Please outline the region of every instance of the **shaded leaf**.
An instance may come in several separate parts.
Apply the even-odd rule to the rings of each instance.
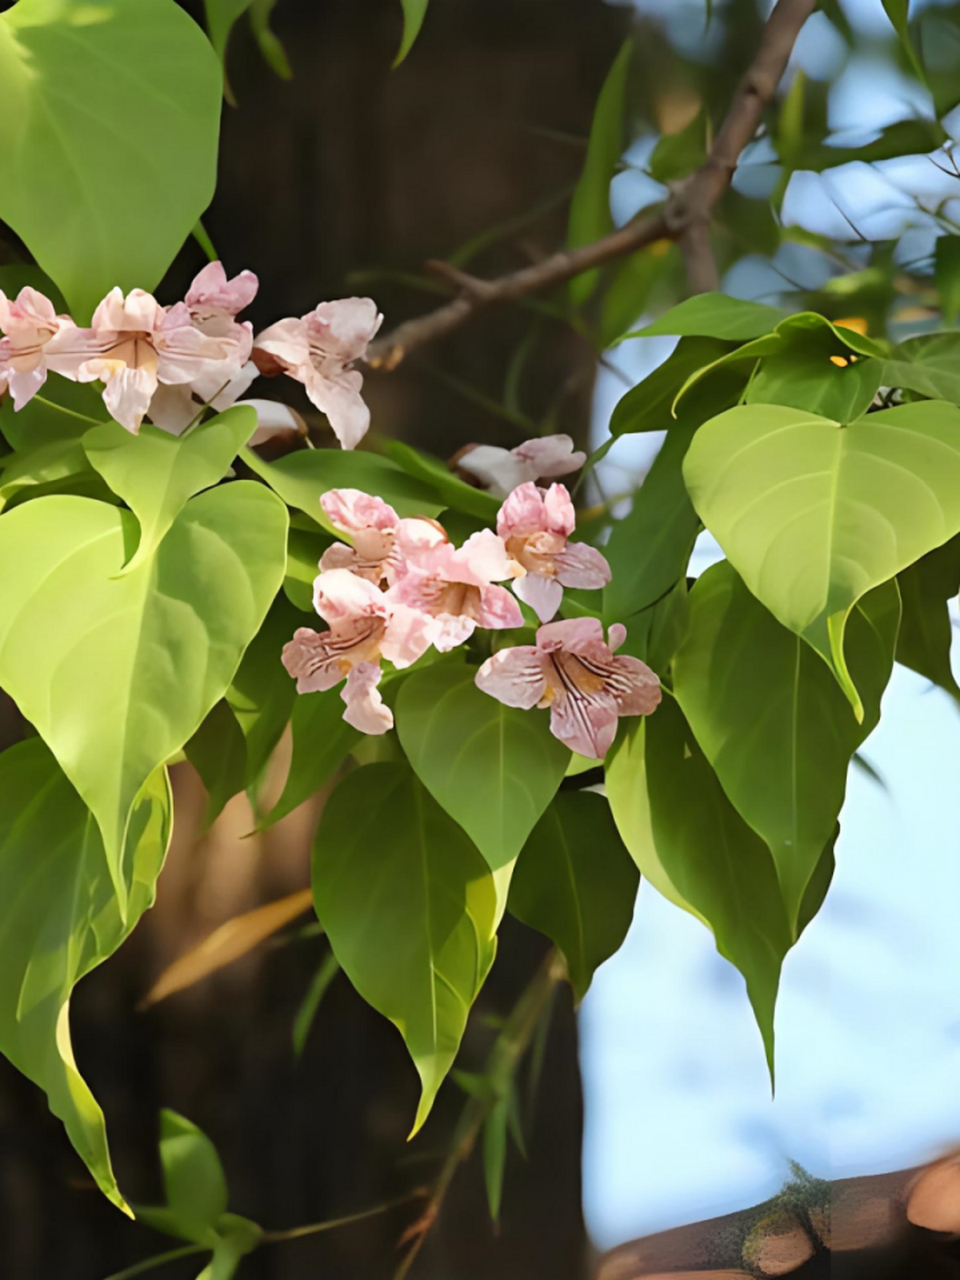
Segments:
[[[772,851],[791,928],[797,930],[804,896],[841,813],[850,758],[879,721],[881,698],[892,670],[900,618],[900,599],[895,583],[887,582],[862,598],[851,611],[845,645],[849,669],[864,699],[865,717],[859,725],[842,690],[816,652],[793,632],[783,628],[749,591],[727,561],[709,568],[697,581],[689,595],[690,617],[686,638],[673,660],[674,695],[731,802]]]
[[[245,789],[247,769],[246,740],[235,715],[225,699],[217,702],[194,734],[184,746],[185,755],[199,775],[209,797],[204,819],[204,826],[211,826],[230,799]]]
[[[594,242],[614,229],[610,207],[610,186],[623,150],[624,120],[627,81],[633,48],[632,41],[628,39],[621,48],[601,89],[595,109],[586,159],[571,202],[567,242],[570,249]],[[599,280],[599,271],[591,270],[573,278],[569,285],[570,297],[575,306],[582,306],[595,290]]]
[[[490,1216],[494,1223],[499,1223],[506,1161],[510,1100],[509,1095],[499,1098],[486,1119],[483,1130],[483,1155],[484,1177]]]
[[[160,1154],[167,1204],[178,1234],[201,1245],[211,1241],[216,1224],[227,1208],[228,1194],[225,1176],[217,1151],[208,1137],[190,1121],[170,1110],[164,1110],[161,1114]]]
[[[486,491],[471,486],[452,473],[442,462],[398,440],[384,441],[384,450],[393,461],[411,476],[427,485],[439,495],[449,508],[473,515],[487,522],[494,523],[502,501]]]
[[[783,406],[749,405],[730,410],[701,427],[684,461],[684,474],[695,508],[753,594],[786,626],[812,645],[832,669],[861,722],[864,716],[863,700],[849,672],[844,655],[844,631],[851,608],[867,592],[960,532],[960,410],[943,402],[923,401],[867,415],[848,427]]]
[[[403,34],[401,44],[392,66],[397,67],[403,62],[410,51],[418,36],[426,14],[429,0],[400,0],[403,14]]]
[[[94,820],[41,740],[35,736],[0,754],[0,926],[4,941],[4,961],[0,969],[0,1050],[24,1074],[46,1092],[51,1111],[63,1121],[70,1139],[106,1197],[129,1213],[111,1168],[103,1114],[74,1063],[69,1031],[69,1000],[75,984],[118,949],[154,900],[155,886],[167,849],[171,828],[171,798],[164,770],[154,773],[138,798],[129,824],[126,851],[121,867],[128,902],[126,920],[122,919],[106,868],[103,843]]]
[[[936,240],[934,258],[936,283],[940,294],[941,306],[944,322],[951,325],[956,324],[960,315],[960,236],[942,236]]]
[[[5,175],[0,194],[0,217],[23,238],[41,267],[58,283],[81,324],[111,287],[154,289],[212,198],[215,186],[222,82],[218,62],[202,31],[173,0],[101,0],[95,5],[78,1],[21,0],[0,16],[0,161]]]
[[[610,433],[615,438],[624,434],[669,429],[673,421],[672,406],[680,390],[692,375],[701,369],[714,363],[733,350],[732,344],[711,338],[687,337],[681,339],[673,353],[650,374],[629,391],[618,401],[611,416]]]
[[[297,610],[304,613],[313,613],[313,587],[319,572],[319,562],[324,552],[332,543],[332,539],[314,524],[311,531],[294,527],[292,522],[288,537],[286,574],[284,580],[284,593]]]
[[[773,355],[763,359],[746,392],[745,402],[779,404],[810,411],[839,422],[850,423],[864,414],[871,405],[881,385],[884,362],[874,359],[831,355],[829,341],[799,348],[793,346],[782,355]]]
[[[682,179],[705,162],[707,153],[707,118],[702,108],[693,119],[677,133],[661,136],[654,148],[648,164],[649,172],[654,179],[665,184]]]
[[[960,586],[960,538],[955,538],[930,552],[897,576],[903,603],[903,616],[896,652],[897,661],[922,675],[960,700],[960,689],[953,674],[950,659],[953,634],[952,622],[948,605],[957,597]]]
[[[319,967],[299,1008],[294,1023],[292,1036],[295,1056],[301,1058],[321,1003],[330,985],[340,971],[340,965],[335,955],[329,951]]]
[[[293,811],[328,783],[334,776],[346,757],[364,736],[343,720],[344,705],[338,689],[296,695],[290,720],[293,746],[289,771],[283,791],[273,809],[261,821],[260,827],[271,826]]]
[[[286,535],[286,510],[263,486],[241,481],[208,492],[188,502],[152,558],[135,571],[117,578],[138,533],[133,515],[90,499],[54,496],[30,502],[0,516],[0,594],[5,606],[0,622],[0,682],[50,747],[95,816],[103,834],[108,863],[124,912],[126,889],[120,857],[132,805],[146,779],[185,744],[224,693],[282,580]]]
[[[211,43],[221,63],[225,62],[227,43],[234,24],[250,6],[252,0],[204,0],[208,30]]]
[[[898,36],[914,72],[922,83],[926,84],[926,74],[910,36],[908,16],[910,0],[882,0],[883,7]]]
[[[91,474],[81,442],[75,438],[52,441],[26,453],[12,455],[0,471],[0,510],[24,491],[48,485],[54,482],[66,483],[75,478]]]
[[[932,399],[942,399],[960,406],[960,333],[936,333],[907,340],[901,345],[898,355],[904,357],[885,360],[883,375],[884,385],[902,388]]]
[[[496,890],[488,867],[465,834],[431,797],[406,765],[385,763],[364,766],[343,779],[326,804],[314,844],[313,881],[316,909],[338,961],[363,998],[399,1028],[422,1081],[422,1094],[413,1129],[414,1134],[426,1120],[438,1090],[456,1055],[470,1008],[487,975],[495,954]]]
[[[59,441],[78,438],[92,426],[102,425],[108,416],[101,397],[91,384],[75,383],[65,378],[49,378],[43,389],[18,411],[14,409],[12,397],[4,397],[0,403],[0,427],[11,446],[25,456],[41,447]]]
[[[512,915],[549,937],[563,953],[570,981],[579,1002],[587,992],[596,969],[620,948],[631,922],[640,878],[613,820],[608,802],[602,796],[584,791],[563,791],[558,793],[530,836],[518,860],[510,888],[509,907]]]
[[[283,45],[271,27],[270,22],[277,0],[252,0],[249,15],[251,29],[266,62],[280,79],[289,80],[293,79],[293,72]]]

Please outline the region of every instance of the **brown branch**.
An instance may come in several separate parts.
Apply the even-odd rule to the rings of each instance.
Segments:
[[[707,276],[707,230],[713,208],[730,183],[742,151],[754,137],[785,70],[799,32],[816,7],[817,0],[778,0],[763,32],[755,58],[736,91],[728,113],[716,135],[705,164],[671,194],[660,214],[635,220],[590,245],[559,252],[531,266],[489,281],[465,274],[447,264],[432,262],[429,270],[454,285],[459,291],[456,297],[431,313],[406,321],[371,345],[368,358],[371,368],[392,372],[409,353],[452,333],[491,305],[511,301],[552,287],[662,239],[680,240],[684,246],[692,290],[705,287],[696,280],[715,282],[715,266]]]

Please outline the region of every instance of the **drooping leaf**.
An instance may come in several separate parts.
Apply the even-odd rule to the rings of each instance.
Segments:
[[[686,299],[670,309],[656,321],[627,335],[627,338],[661,335],[671,335],[714,338],[726,341],[747,341],[771,332],[778,323],[784,319],[784,313],[778,309],[754,302],[737,299],[712,291]]]
[[[154,899],[155,883],[163,863],[171,830],[171,801],[165,771],[152,775],[133,809],[122,868],[128,904],[126,921],[121,916],[106,868],[103,844],[95,822],[40,738],[32,738],[0,754],[0,930],[3,936],[3,963],[0,967],[0,1051],[47,1094],[51,1111],[63,1121],[71,1141],[105,1195],[122,1210],[127,1208],[111,1168],[103,1114],[76,1066],[70,1042],[69,1001],[74,985],[117,950]]]
[[[215,1243],[215,1226],[227,1209],[228,1195],[226,1180],[217,1151],[210,1139],[192,1122],[170,1110],[161,1112],[160,1154],[167,1204],[178,1232],[183,1238],[202,1244]]]
[[[292,1035],[294,1053],[297,1058],[302,1057],[311,1030],[314,1024],[319,1008],[328,989],[340,970],[340,964],[333,952],[328,952],[317,971],[299,1008],[295,1019]]]
[[[384,443],[385,453],[403,470],[435,491],[449,508],[469,514],[494,524],[502,500],[489,493],[468,484],[455,475],[441,462],[401,441],[389,440]]]
[[[653,150],[648,166],[651,177],[664,184],[684,178],[706,160],[707,137],[707,117],[702,109],[677,133],[661,136]]]
[[[684,475],[694,506],[750,590],[781,622],[813,646],[831,668],[862,722],[865,707],[844,659],[844,631],[851,608],[867,592],[960,532],[960,409],[942,402],[924,401],[866,415],[847,428],[812,414],[775,405],[748,405],[733,409],[706,423],[697,434],[684,461]]]
[[[475,687],[476,668],[457,663],[440,663],[406,677],[397,698],[396,721],[400,742],[414,770],[438,803],[468,834],[495,874],[502,912],[513,865],[526,840],[558,790],[570,759],[570,751],[550,733],[547,714],[510,708]]]
[[[509,1096],[503,1096],[494,1105],[484,1124],[483,1131],[483,1159],[485,1187],[491,1220],[495,1223],[499,1223],[506,1163],[508,1127],[511,1101]]]
[[[261,827],[268,827],[285,817],[329,782],[352,749],[363,736],[343,720],[344,706],[339,689],[297,695],[290,718],[293,748],[289,772],[283,791],[274,807],[261,823]]]
[[[903,615],[896,652],[897,661],[922,675],[960,701],[960,689],[953,674],[950,659],[953,630],[948,604],[957,598],[960,587],[960,538],[955,538],[930,552],[897,576],[903,604]]]
[[[0,194],[0,217],[21,236],[42,268],[58,283],[81,324],[111,287],[154,289],[211,199],[215,185],[222,78],[217,59],[199,26],[172,0],[20,0],[0,17],[0,166],[5,174]]]
[[[616,522],[604,551],[613,574],[603,593],[603,616],[609,622],[621,621],[655,603],[685,574],[690,555],[701,525],[684,483],[682,464],[692,440],[704,421],[737,403],[747,382],[744,372],[732,368],[699,387],[679,403],[677,419],[672,421],[660,451],[634,498],[630,514]]]
[[[258,631],[282,579],[287,519],[283,505],[262,486],[243,481],[207,492],[188,503],[151,559],[134,572],[117,577],[138,533],[132,514],[83,498],[47,496],[0,516],[0,682],[42,736],[94,814],[103,834],[108,864],[124,911],[125,883],[120,860],[131,807],[146,779],[188,741],[231,682],[246,645]]]
[[[420,1129],[457,1052],[471,1006],[495,957],[496,893],[490,869],[462,830],[438,805],[405,764],[367,764],[344,778],[327,801],[314,844],[313,881],[316,909],[338,961],[363,998],[399,1028],[422,1081],[422,1094],[412,1132]]]
[[[774,1009],[783,958],[790,946],[790,932],[773,861],[765,844],[737,813],[706,760],[675,701],[666,697],[654,715],[630,723],[615,745],[607,762],[607,793],[618,828],[643,877],[671,901],[704,922],[715,935],[718,950],[742,972],[764,1044],[771,1077],[774,1059]]]
[[[542,817],[521,852],[511,884],[509,902],[511,914],[549,937],[563,953],[570,981],[578,1000],[585,996],[597,968],[620,948],[631,922],[639,879],[637,870],[617,830],[607,802],[602,796],[584,791],[560,791]]]
[[[693,374],[727,355],[733,348],[731,343],[711,338],[687,337],[681,339],[673,353],[650,374],[625,394],[615,406],[610,423],[610,434],[616,438],[624,434],[668,429],[673,421],[672,406],[680,390]]]
[[[293,72],[283,45],[269,23],[278,0],[252,0],[249,12],[251,30],[259,46],[262,55],[269,66],[280,79],[289,80],[293,79]]]
[[[960,315],[960,236],[943,236],[936,240],[934,259],[935,263],[935,278],[940,295],[942,315],[945,323],[951,325],[956,324]]]
[[[131,572],[140,567],[153,553],[190,498],[219,482],[257,426],[256,410],[236,405],[180,438],[145,424],[136,437],[114,421],[88,430],[82,441],[89,462],[136,515],[141,531],[137,549],[123,571]]]
[[[924,68],[912,41],[909,29],[909,6],[910,0],[882,0],[883,7],[902,44],[903,48],[914,71],[921,83],[926,84],[926,76]]]
[[[222,699],[213,707],[197,730],[184,746],[184,753],[199,775],[209,797],[204,818],[204,827],[211,826],[230,799],[245,789],[247,772],[246,740],[231,706]]]
[[[626,90],[633,47],[631,40],[627,40],[621,48],[602,87],[595,109],[586,159],[571,202],[568,229],[568,247],[575,248],[591,243],[612,231],[613,224],[610,206],[610,186],[623,150]],[[599,280],[599,271],[593,270],[572,278],[569,286],[570,298],[575,306],[582,306],[595,290]]]
[[[403,34],[400,46],[393,65],[397,67],[404,61],[416,40],[422,26],[427,11],[429,0],[400,0],[403,14]]]
[[[253,0],[204,0],[208,30],[211,43],[222,64],[225,60],[227,44],[234,24],[250,6]]]
[[[241,452],[244,460],[289,505],[302,511],[329,532],[341,537],[329,521],[320,505],[320,496],[331,488],[352,487],[380,497],[392,505],[402,517],[422,515],[435,518],[445,507],[434,489],[409,475],[389,459],[372,453],[334,449],[315,449],[293,452],[270,464],[249,448]]]
[[[707,569],[690,592],[689,628],[673,663],[673,687],[681,708],[727,795],[747,823],[763,838],[773,856],[791,929],[797,930],[804,896],[840,815],[851,757],[879,720],[880,700],[892,670],[900,618],[900,599],[895,583],[888,581],[863,597],[851,610],[845,643],[848,666],[864,701],[865,717],[859,725],[831,672],[809,645],[779,623],[750,592],[727,561]]]

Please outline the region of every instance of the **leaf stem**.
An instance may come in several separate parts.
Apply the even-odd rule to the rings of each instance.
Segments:
[[[55,403],[38,394],[33,397],[35,402],[39,403],[58,412],[85,422],[90,424],[99,426],[104,425],[103,420],[93,418],[89,416]]]
[[[205,1246],[195,1245],[188,1245],[167,1252],[142,1261],[120,1272],[112,1274],[106,1280],[128,1280],[173,1261],[186,1257],[210,1251]]]
[[[417,1193],[409,1193],[403,1196],[371,1208],[338,1218],[285,1230],[273,1231],[265,1231],[261,1237],[261,1243],[268,1244],[293,1240],[326,1232],[377,1216],[409,1203]]]

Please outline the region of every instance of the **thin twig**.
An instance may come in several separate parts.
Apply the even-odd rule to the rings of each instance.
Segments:
[[[634,221],[591,244],[559,252],[535,264],[489,281],[468,275],[457,281],[458,295],[433,312],[401,323],[395,330],[371,344],[368,358],[370,367],[388,372],[396,369],[409,353],[449,335],[492,305],[516,300],[551,287],[664,239],[681,240],[696,228],[706,228],[715,204],[728,187],[740,157],[761,124],[763,112],[775,94],[799,32],[816,7],[817,0],[779,0],[766,24],[754,61],[740,83],[724,121],[716,135],[705,164],[673,192],[660,213]],[[705,269],[700,246],[695,235],[697,269]],[[462,274],[454,267],[445,273],[448,279]]]

